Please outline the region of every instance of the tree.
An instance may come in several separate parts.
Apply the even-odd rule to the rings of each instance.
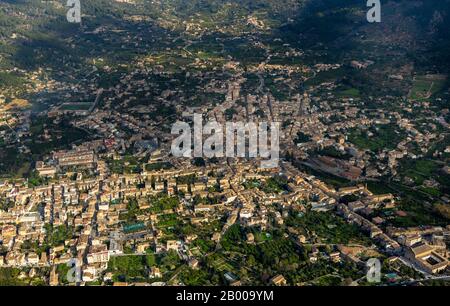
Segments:
[[[178,255],[174,250],[170,250],[163,258],[161,261],[161,265],[165,266],[168,270],[172,270],[176,268],[180,263],[180,259]]]
[[[146,256],[146,265],[149,267],[155,266],[156,265],[156,261],[155,256],[154,254],[149,254],[147,255]]]

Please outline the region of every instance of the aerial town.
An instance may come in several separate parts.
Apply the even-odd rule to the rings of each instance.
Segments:
[[[16,20],[30,20],[43,4],[53,7],[44,13],[55,17],[64,9],[55,1],[44,1],[33,9],[24,4],[0,4],[0,18],[15,25],[7,30],[0,23],[0,36],[11,42],[22,40],[40,47],[30,51],[24,42],[20,60],[0,44],[0,58],[8,59],[0,70],[0,285],[44,285],[173,286],[178,285],[297,286],[448,285],[450,249],[450,81],[444,64],[414,62],[405,54],[404,45],[412,44],[407,19],[399,31],[393,18],[381,29],[362,21],[346,48],[339,39],[331,42],[305,36],[311,45],[292,42],[291,34],[305,26],[293,16],[281,24],[286,12],[268,0],[273,16],[262,9],[253,14],[232,1],[222,8],[182,14],[174,2],[153,1],[159,10],[145,14],[137,1],[112,1],[111,7],[98,9],[102,23],[86,13],[83,25],[74,25],[73,36],[59,33],[67,47],[47,42],[45,36],[29,38]],[[280,162],[272,168],[260,168],[261,157],[175,157],[171,152],[174,122],[192,122],[195,114],[201,114],[204,122],[280,122]],[[380,262],[379,278],[374,280],[367,275],[371,258]],[[365,49],[370,34],[382,37],[375,47]],[[44,61],[32,70],[19,63],[31,59]],[[325,15],[342,14],[330,8],[323,9]],[[391,10],[402,14],[402,7],[392,4]],[[120,9],[124,11],[121,16],[110,13]],[[359,21],[357,13],[346,17]],[[414,52],[425,52],[420,45]],[[38,32],[44,25],[35,23]]]

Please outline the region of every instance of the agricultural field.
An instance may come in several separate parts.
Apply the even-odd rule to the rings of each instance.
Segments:
[[[358,129],[354,129],[350,130],[348,138],[350,142],[354,144],[361,149],[369,150],[375,152],[385,149],[394,149],[400,141],[404,139],[404,133],[395,125],[378,125],[368,131],[363,131]],[[372,135],[368,135],[370,131]]]
[[[411,90],[409,95],[410,99],[415,100],[423,100],[428,99],[437,93],[444,89],[448,78],[444,75],[423,75],[421,76],[416,76],[413,81],[413,86]]]
[[[59,108],[59,110],[66,111],[84,111],[89,110],[92,106],[93,103],[89,102],[81,102],[79,103],[66,103],[62,104]]]

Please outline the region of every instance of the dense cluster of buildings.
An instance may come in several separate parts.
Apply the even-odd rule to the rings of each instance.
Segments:
[[[275,226],[283,228],[290,213],[294,212],[300,216],[311,211],[340,215],[348,223],[356,226],[369,237],[377,251],[402,261],[426,275],[441,273],[447,269],[449,227],[395,228],[385,226],[385,219],[371,214],[376,210],[396,208],[398,198],[391,194],[375,194],[358,181],[388,176],[398,179],[399,161],[406,158],[414,160],[423,157],[435,141],[442,138],[437,129],[437,124],[447,127],[445,120],[436,118],[428,129],[422,129],[412,120],[406,105],[404,113],[395,110],[366,108],[360,99],[335,96],[336,84],[327,81],[299,92],[292,89],[302,87],[307,75],[340,69],[344,64],[316,64],[312,68],[305,65],[272,64],[272,57],[298,57],[303,53],[285,44],[282,52],[267,50],[267,60],[245,68],[231,57],[213,68],[213,59],[201,58],[186,49],[193,42],[187,41],[187,45],[178,51],[195,57],[192,63],[174,72],[159,64],[155,56],[150,55],[137,60],[127,73],[120,74],[116,83],[99,89],[85,78],[82,85],[72,86],[49,81],[44,89],[51,93],[58,87],[68,91],[63,97],[68,102],[78,95],[93,103],[66,102],[52,107],[45,115],[55,123],[70,114],[70,127],[89,132],[89,139],[64,150],[52,150],[33,165],[43,182],[35,184],[23,179],[0,180],[0,198],[5,205],[0,210],[0,267],[32,268],[30,274],[41,268],[49,268],[50,272],[47,282],[53,286],[61,283],[58,266],[75,263],[81,275],[75,282],[114,281],[107,265],[113,257],[143,255],[149,250],[157,254],[174,251],[186,265],[196,270],[201,264],[202,256],[193,247],[199,233],[169,235],[161,225],[176,222],[193,226],[217,223],[222,227],[212,229],[207,238],[220,250],[222,237],[233,224],[265,231]],[[283,130],[280,143],[283,158],[277,168],[259,169],[259,160],[217,158],[214,162],[203,160],[204,165],[195,165],[191,159],[175,158],[169,153],[171,140],[170,125],[177,120],[189,121],[197,113],[202,114],[205,121],[214,120],[221,124],[231,121],[254,122],[280,122]],[[352,253],[342,245],[337,245],[327,254],[318,251],[312,234],[300,233],[297,228],[287,227],[285,235],[299,246],[313,245],[307,255],[310,263],[326,258],[332,262],[348,260],[364,266],[361,256]],[[11,146],[30,135],[29,112],[7,112],[4,100],[0,95],[0,126],[8,126],[0,134]],[[402,139],[394,147],[386,146],[374,151],[357,146],[349,137],[350,132],[361,131],[366,139],[374,138],[374,129],[394,125],[402,132]],[[335,189],[316,177],[299,170],[298,164],[348,180],[357,186]],[[276,176],[286,181],[286,189],[279,192],[267,192],[258,187]],[[148,270],[148,278],[160,284],[164,274],[156,264]],[[353,60],[346,65],[353,69],[366,69],[374,63],[368,60]],[[287,285],[287,280],[282,274],[268,276],[268,284]],[[186,23],[186,31],[198,36],[204,30],[196,24]],[[45,126],[39,140],[42,147],[51,139],[51,132]],[[289,91],[289,95],[266,89],[269,81]],[[201,101],[199,93],[220,97],[220,101]],[[225,272],[225,278],[231,284],[241,284],[231,272]],[[192,85],[199,94],[192,97],[191,88],[181,89],[190,80],[197,80]],[[133,171],[124,171],[130,164],[130,155],[139,161]],[[257,82],[253,89],[248,88],[248,74],[253,74]],[[266,27],[255,17],[250,17],[248,23],[257,27]],[[247,233],[245,243],[256,244],[255,234]],[[27,153],[29,141],[18,144],[21,153]],[[427,186],[439,185],[434,180],[425,180]],[[354,196],[358,200],[342,201],[347,196]],[[325,155],[322,150],[332,150],[334,156]],[[101,69],[111,73],[111,68],[107,66]],[[305,140],[295,141],[301,133]],[[101,33],[105,30],[101,27],[94,31]],[[245,187],[256,183],[256,188]],[[386,97],[391,103],[394,97]]]

